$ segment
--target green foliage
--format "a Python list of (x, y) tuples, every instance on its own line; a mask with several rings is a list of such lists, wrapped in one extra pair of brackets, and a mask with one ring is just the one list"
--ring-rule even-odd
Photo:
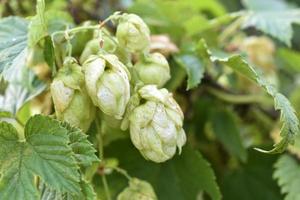
[(201, 80), (203, 77), (205, 70), (203, 64), (199, 58), (194, 55), (190, 54), (182, 54), (184, 55), (179, 55), (175, 57), (176, 61), (181, 66), (186, 70), (188, 78), (187, 82), (187, 90), (197, 87), (201, 82)]
[(267, 153), (280, 153), (284, 151), (289, 144), (293, 144), (295, 139), (296, 134), (298, 134), (299, 130), (299, 122), (294, 110), (289, 101), (285, 96), (278, 92), (274, 86), (270, 84), (251, 66), (239, 55), (235, 55), (227, 57), (220, 57), (212, 55), (206, 44), (204, 40), (201, 40), (198, 45), (199, 54), (205, 59), (209, 59), (209, 60), (218, 62), (231, 68), (236, 72), (241, 74), (251, 80), (255, 82), (264, 89), (267, 93), (273, 97), (274, 101), (274, 108), (281, 111), (281, 115), (280, 120), (281, 118), (282, 124), (281, 133), (282, 139), (279, 143), (275, 144), (273, 149), (268, 151), (257, 149), (258, 150)]
[(278, 183), (281, 188), (281, 192), (286, 195), (284, 199), (287, 200), (296, 200), (300, 199), (300, 195), (298, 189), (300, 174), (300, 169), (299, 165), (295, 159), (288, 155), (282, 155), (278, 160), (275, 165), (274, 178), (277, 179)]
[(217, 108), (216, 111), (212, 112), (211, 117), (211, 125), (212, 130), (219, 140), (232, 155), (238, 157), (241, 161), (245, 162), (247, 158), (247, 153), (241, 139), (235, 118), (234, 114), (230, 113), (230, 111), (228, 110), (222, 110), (222, 108)]
[[(37, 115), (28, 120), (23, 133), (18, 131), (13, 126), (6, 122), (1, 122), (1, 161), (1, 167), (0, 196), (4, 199), (38, 199), (40, 195), (34, 183), (34, 176), (37, 176), (53, 189), (63, 193), (68, 192), (75, 196), (80, 194), (80, 185), (79, 164), (87, 164), (83, 162), (89, 159), (88, 165), (92, 161), (96, 161), (93, 148), (92, 150), (89, 144), (88, 149), (82, 149), (86, 146), (87, 142), (84, 136), (78, 136), (83, 133), (75, 129), (72, 130), (68, 125), (61, 126), (59, 122), (47, 117)], [(77, 163), (75, 157), (79, 160)], [(74, 155), (75, 152), (78, 156)], [(81, 159), (85, 157), (87, 159)]]
[(267, 2), (258, 0), (245, 0), (244, 3), (247, 8), (252, 12), (247, 16), (243, 26), (245, 28), (250, 27), (254, 27), (261, 31), (262, 31), (285, 43), (286, 45), (291, 46), (291, 41), (293, 34), (292, 24), (299, 24), (300, 10), (298, 9), (294, 9), (287, 5), (285, 1), (279, 0), (272, 0)]
[[(232, 199), (259, 200), (300, 199), (298, 188), (300, 144), (299, 127), (300, 100), (299, 85), (300, 59), (298, 33), (294, 25), (299, 24), (300, 12), (298, 0), (183, 0), (160, 0), (112, 1), (108, 3), (91, 0), (62, 1), (58, 0), (12, 0), (1, 3), (0, 10), (0, 199), (7, 200), (96, 200), (157, 198), (161, 200)], [(76, 76), (72, 73), (74, 69), (67, 67), (68, 61), (76, 66)], [(84, 127), (76, 127), (86, 120)], [(284, 155), (274, 154), (287, 150)], [(62, 112), (67, 115), (59, 117)]]
[[(215, 176), (210, 166), (201, 154), (189, 147), (184, 147), (182, 154), (177, 156), (170, 161), (160, 164), (155, 164), (144, 159), (133, 147), (128, 140), (123, 139), (112, 143), (106, 148), (105, 155), (118, 159), (121, 167), (127, 170), (131, 175), (150, 182), (154, 188), (157, 195), (158, 199), (172, 199), (176, 200), (195, 199), (202, 191), (209, 195), (213, 200), (221, 199), (221, 195), (215, 179)], [(123, 188), (124, 180), (119, 174), (113, 174), (111, 178), (109, 175), (109, 184), (114, 186), (112, 189), (114, 194), (118, 194), (121, 190)], [(123, 151), (131, 157), (124, 157)], [(94, 181), (98, 180), (99, 177), (95, 177)]]

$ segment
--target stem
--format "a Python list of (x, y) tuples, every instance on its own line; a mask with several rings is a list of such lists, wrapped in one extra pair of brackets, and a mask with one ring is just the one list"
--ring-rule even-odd
[(208, 26), (202, 30), (202, 32), (212, 29), (216, 28), (224, 24), (228, 23), (232, 20), (238, 17), (245, 15), (246, 12), (247, 14), (247, 12), (242, 10), (242, 11), (235, 12), (227, 14), (228, 15), (221, 16), (217, 18), (210, 20)]
[(127, 171), (121, 168), (117, 167), (112, 167), (110, 168), (116, 171), (124, 176), (129, 180), (133, 179), (132, 178), (128, 173)]
[[(103, 142), (101, 127), (99, 126), (100, 120), (97, 116), (96, 121), (97, 119), (96, 125), (98, 134), (97, 135), (98, 145), (99, 153), (99, 157), (101, 160), (100, 166), (102, 163), (103, 165), (104, 159)], [(104, 172), (102, 175), (101, 173), (102, 182), (104, 187), (106, 198), (107, 200), (111, 200), (111, 197), (107, 181), (105, 174)]]
[(225, 101), (236, 104), (240, 104), (257, 103), (266, 103), (270, 101), (264, 97), (265, 96), (253, 95), (246, 95), (234, 94), (230, 94), (220, 90), (216, 89), (212, 87), (208, 87), (206, 88), (209, 93)]
[(239, 28), (243, 22), (244, 20), (244, 18), (242, 17), (235, 20), (235, 21), (225, 28), (223, 32), (220, 34), (219, 39), (220, 43), (224, 43), (226, 40), (228, 38), (235, 33), (238, 28), (239, 30)]

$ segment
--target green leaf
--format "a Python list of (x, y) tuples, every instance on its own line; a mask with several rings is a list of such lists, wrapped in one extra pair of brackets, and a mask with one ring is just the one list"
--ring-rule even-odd
[(293, 34), (292, 24), (300, 24), (300, 9), (294, 9), (287, 5), (284, 1), (280, 0), (271, 0), (267, 1), (255, 0), (248, 0), (244, 2), (245, 6), (252, 11), (247, 15), (243, 25), (244, 28), (250, 27), (254, 27), (259, 30), (264, 32), (283, 42), (290, 47), (291, 41)]
[(47, 35), (47, 23), (45, 17), (45, 4), (44, 0), (37, 0), (36, 9), (36, 14), (34, 17), (33, 16), (29, 25), (28, 40), (28, 46), (30, 47), (34, 47), (41, 39)]
[(276, 183), (272, 177), (272, 167), (276, 160), (278, 156), (277, 155), (269, 155), (267, 156), (251, 149), (248, 152), (248, 158), (247, 163), (239, 165), (238, 167), (234, 167), (234, 169), (228, 170), (222, 176), (220, 185), (224, 200), (282, 200), (279, 189)]
[(10, 72), (20, 68), (24, 65), (27, 52), (27, 28), (28, 24), (26, 20), (19, 17), (9, 17), (0, 19), (0, 74), (2, 73), (4, 79), (9, 80), (13, 79), (13, 75), (12, 77)]
[(186, 70), (188, 78), (187, 90), (197, 87), (201, 82), (205, 69), (200, 59), (194, 55), (190, 54), (183, 54), (175, 57), (175, 59), (179, 65), (180, 65)]
[(27, 21), (21, 18), (17, 17), (9, 17), (0, 20), (0, 76), (2, 72), (2, 74), (4, 79), (8, 81), (8, 85), (0, 95), (0, 106), (2, 110), (9, 111), (16, 115), (17, 110), (26, 102), (42, 92), (45, 88), (45, 84), (38, 80), (32, 71), (26, 67), (27, 49)]
[(81, 191), (80, 195), (74, 195), (70, 193), (62, 193), (52, 189), (45, 184), (43, 183), (40, 184), (39, 189), (41, 192), (41, 196), (40, 200), (47, 200), (51, 199), (56, 200), (96, 200), (96, 194), (93, 189), (92, 185), (83, 180), (82, 179), (80, 183)]
[(275, 165), (275, 170), (273, 175), (275, 179), (277, 179), (278, 183), (281, 188), (281, 192), (286, 195), (284, 199), (287, 200), (296, 200), (300, 199), (299, 187), (300, 181), (300, 166), (296, 160), (290, 156), (288, 155), (282, 155), (278, 160)]
[(1, 145), (0, 150), (0, 172), (2, 175), (0, 181), (0, 195), (3, 200), (35, 199), (39, 196), (37, 189), (34, 185), (34, 176), (37, 175), (48, 185), (52, 188), (60, 192), (69, 192), (73, 194), (79, 194), (80, 189), (78, 168), (71, 147), (67, 145), (69, 144), (68, 130), (62, 127), (59, 122), (50, 118), (39, 115), (37, 115), (29, 119), (25, 127), (24, 134), (20, 133), (19, 134), (13, 126), (5, 122), (0, 122), (0, 141)]
[(15, 115), (20, 108), (27, 102), (39, 94), (46, 89), (46, 85), (37, 78), (33, 72), (24, 65), (19, 69), (14, 69), (16, 70), (10, 72), (13, 78), (5, 89), (2, 95), (0, 92), (0, 106), (1, 110), (5, 111), (9, 111)]
[[(130, 175), (149, 182), (154, 188), (159, 200), (169, 200), (167, 199), (177, 200), (196, 199), (200, 192), (204, 192), (210, 196), (210, 198), (214, 200), (221, 199), (221, 195), (218, 187), (214, 173), (209, 164), (201, 155), (200, 153), (192, 149), (188, 146), (185, 146), (181, 155), (177, 155), (171, 160), (161, 164), (157, 164), (149, 161), (146, 161), (134, 147), (128, 139), (122, 139), (111, 143), (105, 150), (105, 155), (108, 157), (118, 158), (120, 165), (120, 167), (127, 170)], [(108, 182), (111, 187), (113, 195), (112, 199), (127, 186), (127, 180), (118, 174), (115, 174), (108, 176)], [(94, 179), (96, 186), (101, 184), (96, 182), (102, 179), (97, 175)], [(103, 190), (98, 189), (101, 198)]]
[(285, 69), (286, 67), (287, 69), (288, 70), (292, 70), (290, 71), (295, 72), (299, 73), (300, 71), (300, 66), (297, 64), (300, 63), (300, 52), (291, 49), (285, 48), (280, 48), (277, 52), (278, 57), (283, 61)]
[(211, 52), (208, 48), (204, 40), (201, 40), (198, 45), (198, 50), (203, 59), (207, 59), (213, 61), (218, 62), (227, 66), (234, 70), (234, 71), (243, 75), (251, 80), (255, 82), (265, 90), (269, 95), (273, 97), (274, 101), (274, 108), (281, 111), (280, 119), (282, 123), (281, 134), (282, 138), (280, 142), (274, 145), (273, 149), (268, 151), (257, 149), (258, 150), (267, 153), (280, 153), (284, 151), (288, 145), (294, 143), (295, 135), (297, 135), (299, 131), (299, 122), (294, 110), (289, 101), (285, 96), (278, 92), (277, 92), (276, 88), (269, 84), (261, 75), (256, 72), (254, 68), (247, 63), (240, 55), (236, 55), (225, 57), (220, 58), (211, 54)]
[(79, 128), (73, 127), (66, 123), (62, 123), (61, 125), (68, 130), (68, 134), (70, 139), (70, 146), (75, 155), (78, 164), (86, 167), (91, 165), (95, 162), (99, 162), (99, 160), (95, 154), (96, 150), (93, 147), (91, 143), (87, 140), (88, 135), (84, 134)]
[(217, 137), (228, 151), (229, 151), (229, 153), (238, 158), (242, 161), (245, 162), (247, 158), (247, 153), (245, 148), (243, 145), (240, 135), (239, 130), (236, 124), (237, 124), (234, 117), (235, 117), (233, 113), (227, 110), (219, 108), (217, 108), (212, 114), (211, 118), (212, 128), (213, 131)]

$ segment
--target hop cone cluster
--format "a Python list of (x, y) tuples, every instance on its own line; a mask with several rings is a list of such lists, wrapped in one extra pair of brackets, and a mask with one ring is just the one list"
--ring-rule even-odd
[[(87, 43), (79, 59), (80, 64), (73, 58), (67, 58), (63, 66), (59, 71), (51, 85), (51, 91), (56, 112), (57, 118), (69, 122), (69, 123), (86, 131), (95, 118), (95, 112), (101, 113), (102, 119), (108, 124), (117, 124), (123, 130), (129, 129), (131, 139), (134, 145), (146, 159), (156, 162), (163, 162), (171, 158), (175, 155), (177, 147), (181, 153), (181, 147), (185, 144), (186, 138), (183, 128), (183, 114), (180, 108), (169, 91), (163, 87), (170, 78), (170, 68), (167, 60), (161, 53), (150, 53), (150, 33), (149, 29), (142, 19), (135, 14), (121, 14), (112, 16), (112, 20), (116, 25), (116, 31), (115, 36), (103, 29), (96, 32), (94, 38)], [(128, 190), (132, 187), (138, 183), (132, 183)], [(121, 123), (115, 123), (116, 120)], [(121, 197), (118, 199), (125, 199)]]

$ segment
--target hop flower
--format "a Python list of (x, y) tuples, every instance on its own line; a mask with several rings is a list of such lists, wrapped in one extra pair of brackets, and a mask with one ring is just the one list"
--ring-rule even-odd
[(141, 104), (134, 108), (129, 116), (129, 122), (131, 140), (135, 146), (145, 158), (157, 162), (163, 162), (173, 157), (176, 152), (176, 147), (178, 147), (180, 153), (182, 147), (186, 141), (186, 136), (182, 127), (183, 125), (183, 114), (179, 106), (170, 93), (165, 89), (159, 89), (154, 85), (148, 85), (141, 88), (138, 92), (141, 99), (145, 100), (145, 103)]
[(155, 193), (152, 187), (148, 182), (140, 180), (136, 178), (132, 178), (129, 182), (129, 186), (126, 188), (118, 195), (117, 200), (157, 200), (156, 194)]
[(126, 67), (120, 62), (116, 56), (111, 54), (106, 55), (90, 56), (88, 60), (83, 65), (84, 70), (86, 87), (89, 95), (94, 103), (104, 114), (115, 117), (117, 119), (122, 119), (125, 109), (130, 97), (130, 85), (129, 83), (130, 75)]
[(162, 54), (158, 53), (153, 53), (143, 59), (142, 59), (134, 65), (134, 69), (136, 70), (138, 77), (144, 84), (153, 84), (159, 86), (157, 87), (162, 87), (170, 78), (170, 70), (169, 65), (166, 59)]
[(118, 24), (116, 34), (116, 36), (121, 46), (125, 47), (131, 52), (140, 52), (149, 49), (150, 41), (150, 31), (149, 29), (142, 19), (138, 16), (134, 14), (124, 14), (122, 15), (117, 17)]
[(80, 128), (86, 132), (94, 118), (95, 113), (95, 109), (85, 89), (84, 84), (84, 76), (82, 72), (80, 67), (73, 58), (66, 58), (64, 65), (59, 71), (57, 75), (54, 79), (51, 85), (51, 93), (53, 100), (55, 108), (56, 115), (59, 120), (65, 121), (72, 125)]

